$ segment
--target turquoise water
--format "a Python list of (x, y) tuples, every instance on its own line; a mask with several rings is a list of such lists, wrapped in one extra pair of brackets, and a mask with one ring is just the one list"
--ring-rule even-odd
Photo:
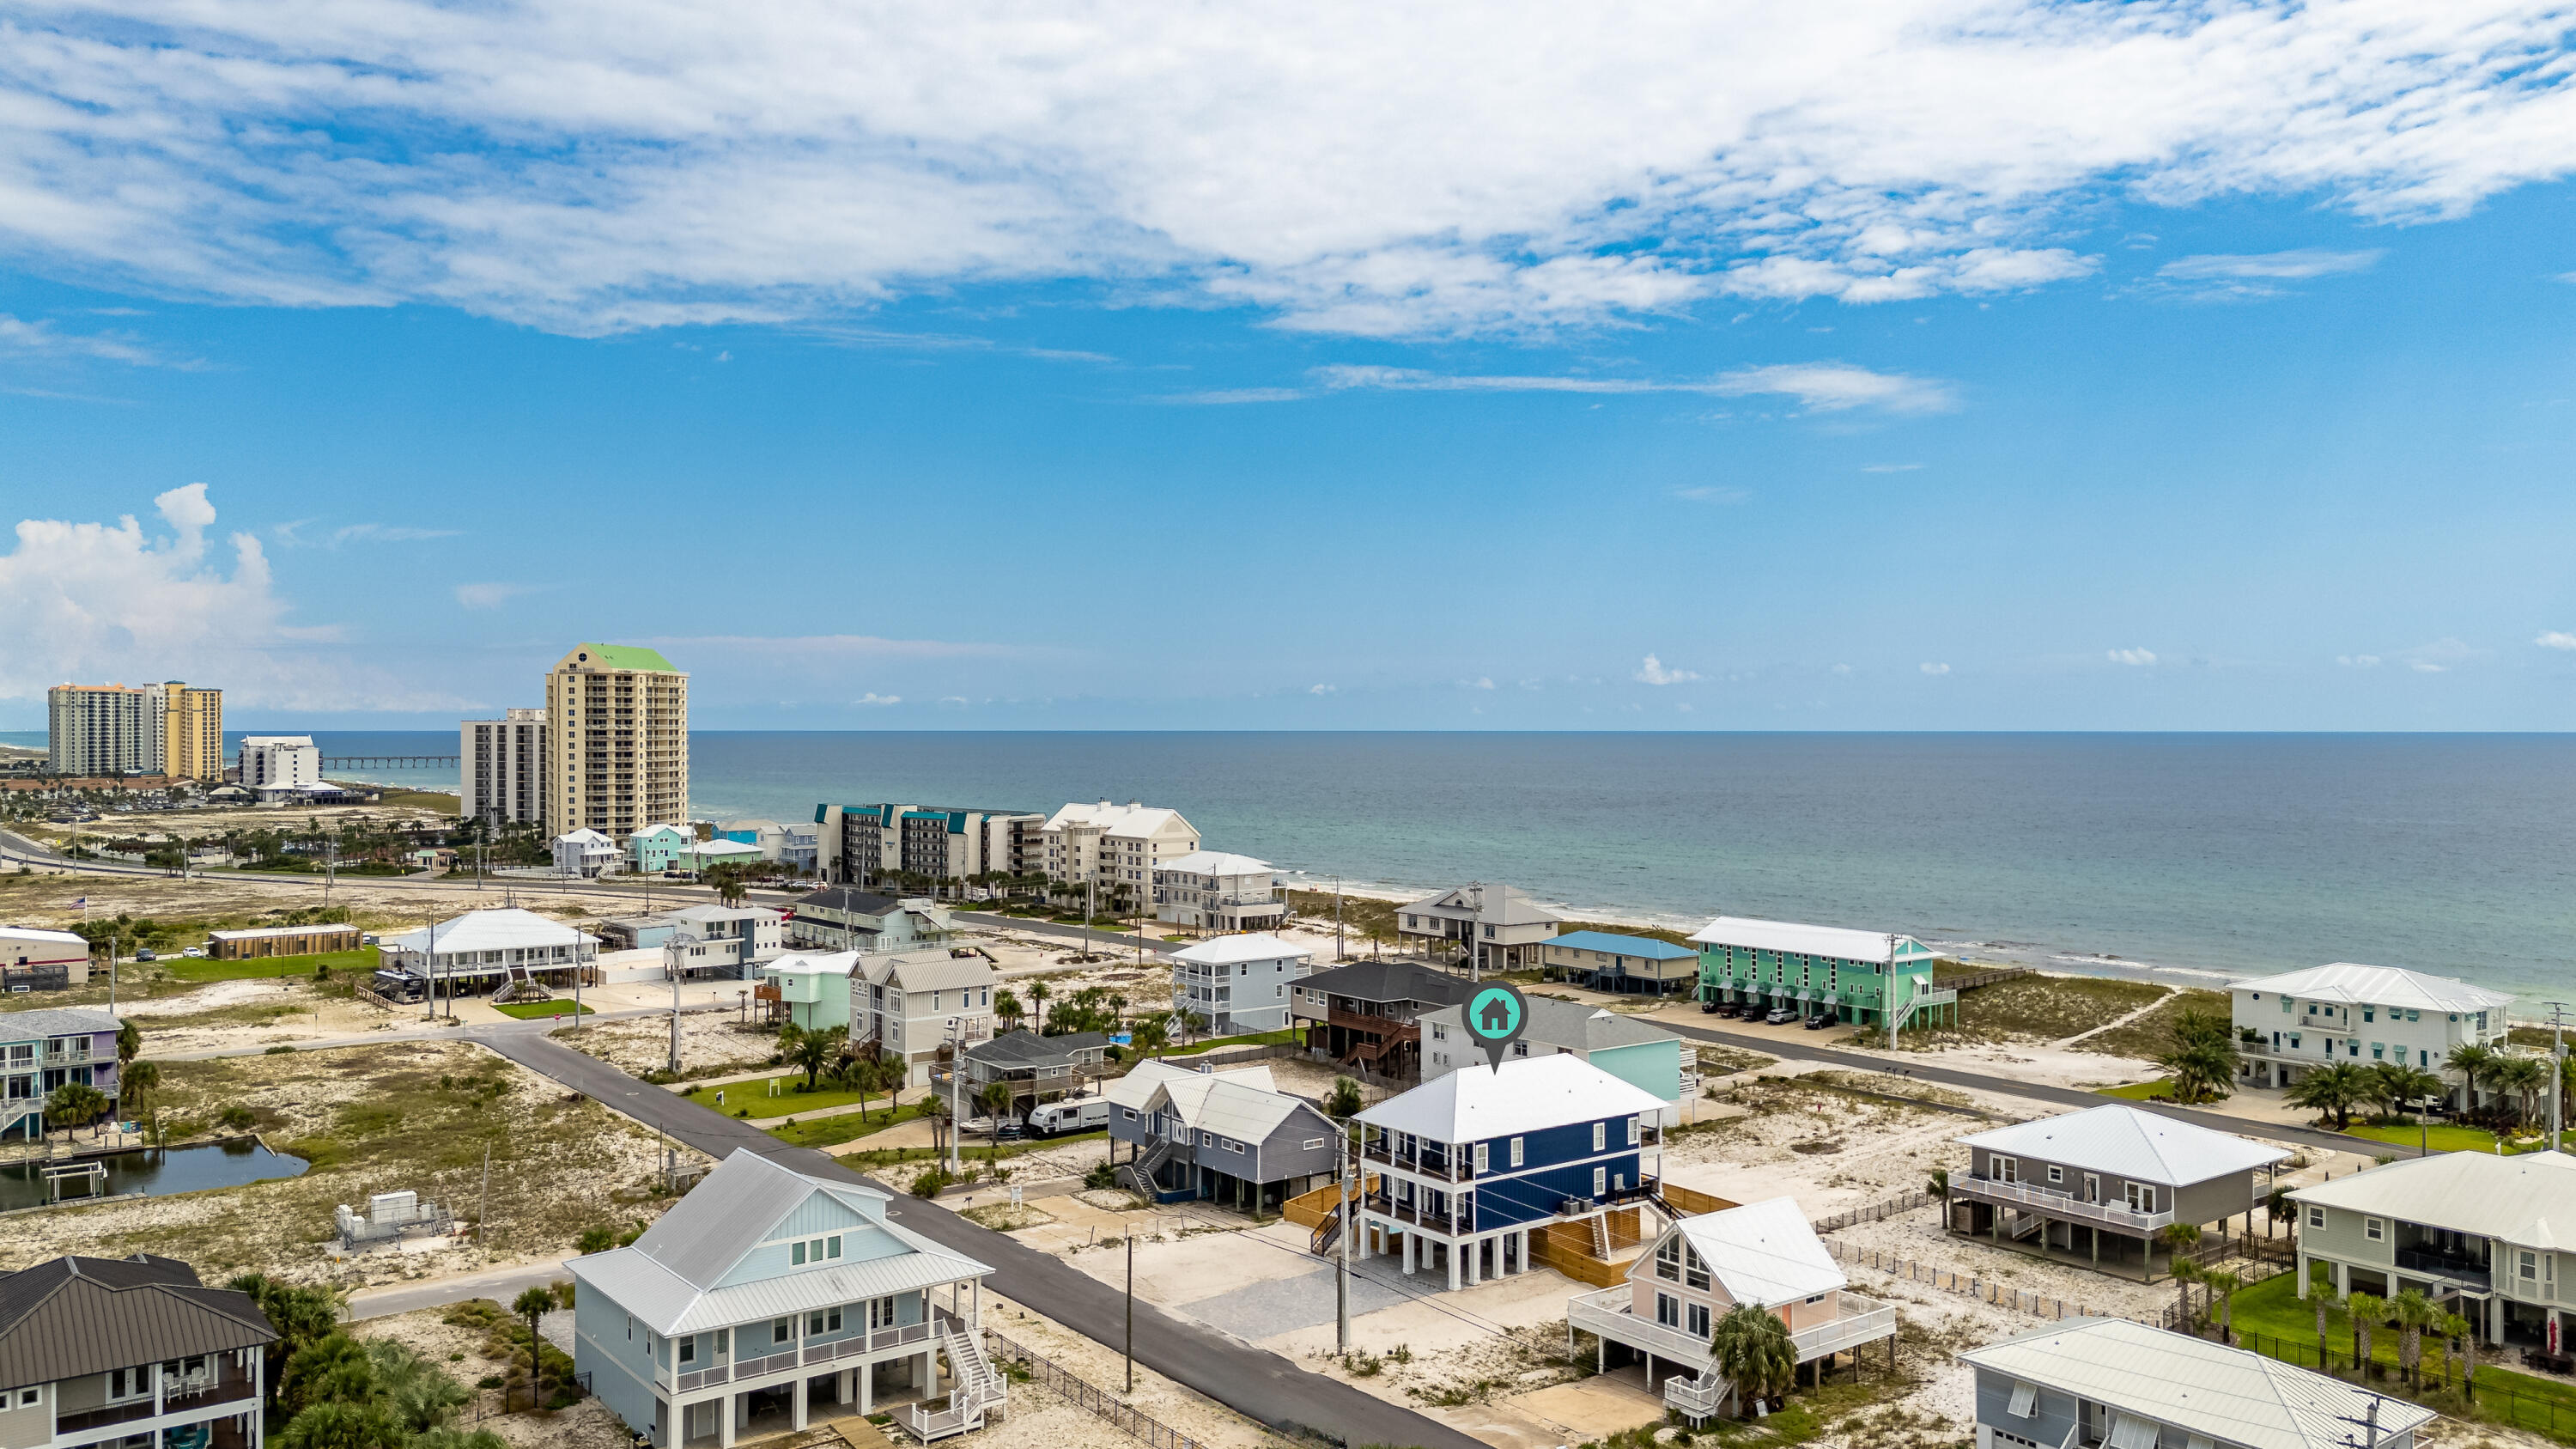
[[(895, 801), (1050, 810), (1067, 799), (1137, 798), (1182, 809), (1211, 844), (1327, 880), (1338, 870), (1354, 885), (1426, 890), (1470, 879), (1513, 883), (1579, 914), (1694, 925), (1721, 911), (1901, 931), (1973, 956), (2122, 974), (2151, 970), (2257, 974), (2349, 959), (2459, 975), (2534, 1000), (2576, 996), (2576, 735), (1168, 733), (705, 733), (693, 738), (693, 805), (703, 818), (811, 819), (817, 801)], [(317, 734), (326, 753), (453, 751), (454, 733)], [(453, 772), (375, 773), (390, 783), (454, 785)]]

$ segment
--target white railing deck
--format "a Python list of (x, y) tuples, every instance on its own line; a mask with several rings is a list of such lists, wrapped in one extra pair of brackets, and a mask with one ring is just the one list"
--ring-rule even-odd
[(1718, 1414), (1732, 1391), (1731, 1383), (1711, 1370), (1693, 1379), (1676, 1374), (1665, 1382), (1664, 1397), (1667, 1405), (1697, 1422)]
[(2090, 1221), (2147, 1234), (2175, 1222), (2173, 1210), (2145, 1214), (2120, 1203), (2085, 1202), (2066, 1192), (2032, 1185), (1969, 1177), (1954, 1177), (1950, 1183), (1951, 1193), (2040, 1210), (2050, 1215)]
[[(1713, 1365), (1707, 1341), (1676, 1328), (1641, 1318), (1632, 1311), (1633, 1289), (1623, 1286), (1576, 1295), (1568, 1301), (1569, 1326), (1705, 1371)], [(1791, 1333), (1798, 1361), (1802, 1363), (1894, 1334), (1898, 1320), (1894, 1306), (1845, 1290), (1839, 1296), (1840, 1313), (1835, 1319)]]

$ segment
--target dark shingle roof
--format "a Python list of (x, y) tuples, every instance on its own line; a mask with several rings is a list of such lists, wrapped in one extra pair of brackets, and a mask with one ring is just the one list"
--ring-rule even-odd
[(971, 1060), (991, 1066), (1045, 1065), (1066, 1062), (1075, 1051), (1101, 1049), (1109, 1045), (1108, 1036), (1098, 1032), (1083, 1032), (1052, 1036), (1025, 1030), (1001, 1034), (967, 1048), (967, 1055)]
[(1439, 1005), (1455, 1005), (1465, 1002), (1473, 986), (1465, 977), (1412, 962), (1375, 960), (1357, 962), (1313, 974), (1294, 984), (1304, 989), (1377, 1002), (1407, 1000)]
[(864, 892), (848, 887), (828, 887), (808, 894), (795, 903), (798, 908), (819, 908), (882, 917), (896, 909), (902, 904), (899, 897)]
[(205, 1353), (265, 1346), (279, 1336), (256, 1302), (245, 1292), (203, 1287), (189, 1264), (138, 1254), (128, 1259), (61, 1257), (0, 1278), (0, 1384), (28, 1385), (99, 1373), (126, 1366)]

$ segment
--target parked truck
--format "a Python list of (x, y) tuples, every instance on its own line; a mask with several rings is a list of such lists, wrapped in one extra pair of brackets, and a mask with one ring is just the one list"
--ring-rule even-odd
[(1076, 1132), (1107, 1129), (1110, 1119), (1110, 1105), (1104, 1096), (1091, 1096), (1057, 1101), (1033, 1109), (1027, 1120), (1028, 1129), (1033, 1135), (1049, 1137)]

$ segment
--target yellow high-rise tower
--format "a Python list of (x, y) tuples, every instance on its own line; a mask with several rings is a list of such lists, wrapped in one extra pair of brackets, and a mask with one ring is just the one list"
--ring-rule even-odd
[(584, 643), (563, 658), (546, 677), (545, 827), (551, 836), (587, 828), (621, 841), (652, 824), (684, 824), (689, 812), (688, 676), (650, 648)]
[(220, 783), (223, 776), (224, 762), (221, 689), (191, 688), (181, 681), (171, 680), (158, 687), (158, 698), (154, 701), (161, 747), (160, 771), (170, 777)]

